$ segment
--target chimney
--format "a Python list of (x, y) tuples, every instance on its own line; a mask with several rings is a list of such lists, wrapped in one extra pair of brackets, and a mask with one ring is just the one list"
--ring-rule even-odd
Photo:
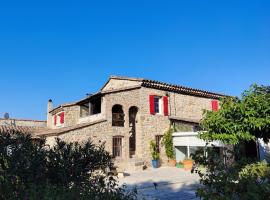
[(53, 108), (53, 103), (51, 99), (48, 100), (47, 110), (48, 114)]
[(49, 113), (53, 108), (53, 103), (51, 99), (48, 100), (47, 109), (47, 127), (50, 128), (52, 123), (51, 124), (52, 117), (50, 113)]

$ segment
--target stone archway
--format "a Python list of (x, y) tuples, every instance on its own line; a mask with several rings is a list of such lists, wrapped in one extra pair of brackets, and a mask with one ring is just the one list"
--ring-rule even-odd
[(136, 106), (132, 106), (131, 108), (130, 106), (129, 113), (129, 127), (131, 128), (130, 132), (129, 143), (129, 151), (130, 157), (131, 157), (135, 156), (136, 152), (136, 126), (137, 120), (138, 108)]

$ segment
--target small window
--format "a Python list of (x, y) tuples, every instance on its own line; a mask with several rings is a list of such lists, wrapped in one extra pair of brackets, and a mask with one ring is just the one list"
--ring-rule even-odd
[(113, 137), (113, 157), (122, 157), (122, 137), (118, 136), (117, 137)]
[(63, 124), (64, 124), (65, 120), (65, 113), (63, 112), (59, 113), (54, 115), (54, 124), (55, 126), (59, 126)]
[(159, 100), (160, 98), (156, 96), (154, 99), (154, 103), (155, 113), (159, 113), (160, 109), (159, 111)]
[(161, 114), (162, 112), (162, 97), (156, 96), (154, 98), (154, 110), (156, 114)]
[(160, 146), (161, 143), (162, 135), (156, 135), (155, 138), (156, 144), (156, 148), (158, 149), (156, 149), (159, 154), (160, 152), (160, 148), (161, 144)]

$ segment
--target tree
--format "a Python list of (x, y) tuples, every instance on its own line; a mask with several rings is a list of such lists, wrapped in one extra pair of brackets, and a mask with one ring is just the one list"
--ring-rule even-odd
[(203, 139), (208, 141), (219, 140), (227, 144), (236, 144), (242, 141), (246, 141), (255, 140), (255, 138), (263, 138), (265, 142), (268, 142), (270, 137), (270, 86), (262, 86), (252, 85), (249, 90), (247, 90), (242, 94), (242, 98), (231, 97), (225, 98), (221, 100), (221, 108), (218, 112), (206, 111), (203, 119), (201, 124), (205, 132), (202, 132), (200, 136)]
[[(223, 157), (212, 148), (206, 148), (204, 152), (197, 152), (192, 156), (197, 164), (205, 166), (205, 171), (198, 167), (193, 170), (200, 175), (202, 187), (198, 187), (197, 195), (202, 198), (208, 200), (231, 200), (268, 199), (270, 195), (270, 167), (268, 163), (250, 160), (239, 154), (240, 152), (236, 150), (239, 145), (246, 141), (254, 141), (258, 138), (263, 138), (264, 142), (268, 142), (270, 137), (270, 87), (253, 85), (246, 91), (242, 94), (241, 98), (232, 97), (228, 97), (221, 100), (221, 108), (218, 112), (210, 111), (205, 111), (203, 119), (201, 123), (203, 130), (200, 134), (199, 137), (207, 141), (219, 140), (228, 145), (234, 145), (234, 150), (232, 151), (225, 149)], [(232, 160), (233, 156), (240, 158), (234, 162), (224, 162), (224, 160)]]
[(0, 199), (57, 199), (61, 200), (78, 199), (136, 199), (136, 191), (128, 192), (118, 186), (117, 181), (114, 177), (106, 172), (114, 167), (110, 154), (104, 150), (104, 144), (94, 145), (91, 141), (87, 141), (83, 146), (76, 143), (67, 143), (58, 139), (56, 141), (56, 145), (50, 149), (45, 146), (45, 140), (33, 140), (30, 135), (26, 135), (15, 132), (11, 134), (7, 133), (0, 134)]

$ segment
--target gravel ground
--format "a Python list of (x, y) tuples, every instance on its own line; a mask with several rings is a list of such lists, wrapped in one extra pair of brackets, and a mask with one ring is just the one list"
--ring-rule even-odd
[(188, 200), (192, 199), (197, 200), (195, 193), (196, 188), (199, 183), (199, 178), (197, 174), (192, 174), (188, 171), (187, 171), (173, 167), (163, 167), (156, 169), (149, 169), (144, 171), (132, 172), (127, 172), (125, 177), (120, 178), (119, 181), (121, 185), (125, 184), (128, 189), (137, 188), (138, 192), (139, 199), (154, 200), (164, 200), (168, 199), (173, 200)]

